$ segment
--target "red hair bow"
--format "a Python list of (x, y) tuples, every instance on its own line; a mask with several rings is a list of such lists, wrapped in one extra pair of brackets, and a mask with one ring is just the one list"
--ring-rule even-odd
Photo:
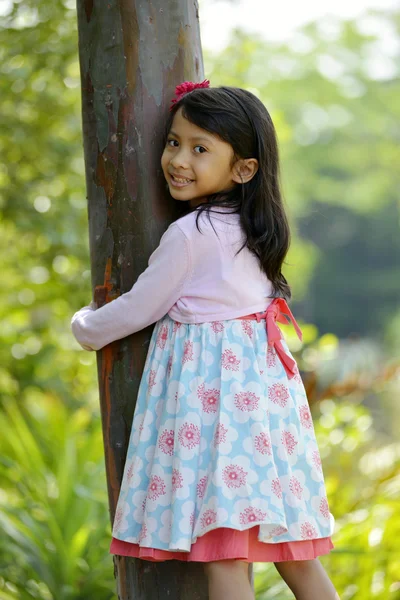
[(170, 111), (176, 103), (180, 101), (183, 96), (195, 89), (206, 88), (210, 88), (210, 81), (206, 79), (202, 82), (197, 83), (189, 81), (186, 81), (176, 86), (175, 91), (175, 96), (171, 102)]

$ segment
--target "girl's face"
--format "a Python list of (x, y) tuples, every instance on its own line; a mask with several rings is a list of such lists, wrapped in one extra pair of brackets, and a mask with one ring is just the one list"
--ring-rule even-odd
[(174, 117), (161, 160), (163, 172), (169, 187), (170, 193), (175, 200), (189, 201), (191, 206), (194, 207), (204, 202), (209, 195), (231, 189), (235, 185), (233, 168), (234, 158), (234, 153), (231, 145), (207, 131), (200, 128), (183, 117), (181, 108)]

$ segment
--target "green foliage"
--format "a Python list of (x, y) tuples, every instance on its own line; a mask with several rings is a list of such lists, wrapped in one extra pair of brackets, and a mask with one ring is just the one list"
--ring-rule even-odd
[(91, 293), (87, 231), (87, 217), (82, 149), (75, 3), (54, 1), (13, 3), (10, 14), (2, 17), (0, 24), (1, 43), (0, 48), (0, 153), (3, 159), (0, 168), (0, 246), (3, 275), (7, 283), (0, 292), (1, 346), (0, 394), (20, 394), (30, 385), (52, 392), (71, 405), (94, 394), (95, 371), (87, 368), (87, 357), (83, 357), (69, 331), (70, 315), (88, 301)]
[(400, 520), (397, 508), (400, 500), (400, 444), (390, 441), (385, 443), (383, 438), (375, 429), (368, 409), (351, 401), (343, 401), (339, 404), (328, 398), (320, 404), (320, 417), (317, 421), (316, 428), (324, 469), (329, 501), (336, 520), (335, 539), (336, 552), (324, 558), (324, 565), (337, 583), (338, 589), (342, 591), (341, 598), (374, 598), (379, 599), (400, 598), (399, 570), (400, 562), (397, 550), (397, 542), (400, 531)]
[(0, 471), (4, 489), (0, 501), (0, 522), (3, 533), (0, 542), (0, 552), (3, 576), (3, 589), (0, 588), (0, 599), (9, 598), (55, 600), (86, 600), (93, 597), (103, 600), (111, 600), (114, 585), (108, 548), (110, 541), (110, 527), (107, 516), (107, 505), (101, 424), (98, 416), (83, 406), (72, 414), (57, 397), (32, 390), (27, 396), (24, 408), (20, 408), (13, 399), (5, 401), (0, 419), (1, 430), (8, 433), (0, 441), (1, 462)]

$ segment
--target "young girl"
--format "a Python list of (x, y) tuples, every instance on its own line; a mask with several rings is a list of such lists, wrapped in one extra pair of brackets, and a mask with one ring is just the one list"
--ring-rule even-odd
[(285, 301), (292, 295), (281, 268), (289, 247), (289, 230), (278, 183), (278, 151), (274, 127), (267, 109), (254, 95), (242, 89), (226, 87), (210, 88), (208, 81), (198, 84), (187, 82), (177, 87), (167, 127), (167, 138), (161, 164), (172, 198), (188, 204), (190, 212), (168, 227), (146, 269), (129, 292), (98, 309), (92, 304), (75, 313), (71, 330), (83, 348), (93, 351), (156, 322), (138, 395), (120, 495), (113, 528), (112, 553), (154, 561), (176, 560), (204, 562), (211, 600), (248, 600), (254, 597), (247, 577), (248, 562), (272, 562), (299, 600), (333, 600), (339, 597), (317, 557), (331, 552), (334, 519), (329, 510), (319, 452), (304, 387), (295, 362), (278, 327), (289, 316), (300, 338), (302, 334)]

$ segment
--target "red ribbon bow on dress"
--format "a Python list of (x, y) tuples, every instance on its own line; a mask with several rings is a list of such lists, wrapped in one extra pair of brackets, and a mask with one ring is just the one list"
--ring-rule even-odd
[(260, 313), (240, 318), (245, 319), (256, 319), (259, 323), (262, 319), (266, 319), (266, 324), (268, 343), (269, 347), (274, 347), (284, 367), (289, 379), (294, 377), (297, 372), (296, 362), (287, 354), (281, 342), (282, 334), (276, 322), (286, 324), (291, 321), (301, 342), (302, 340), (302, 332), (295, 319), (286, 301), (282, 298), (275, 298), (264, 313)]

